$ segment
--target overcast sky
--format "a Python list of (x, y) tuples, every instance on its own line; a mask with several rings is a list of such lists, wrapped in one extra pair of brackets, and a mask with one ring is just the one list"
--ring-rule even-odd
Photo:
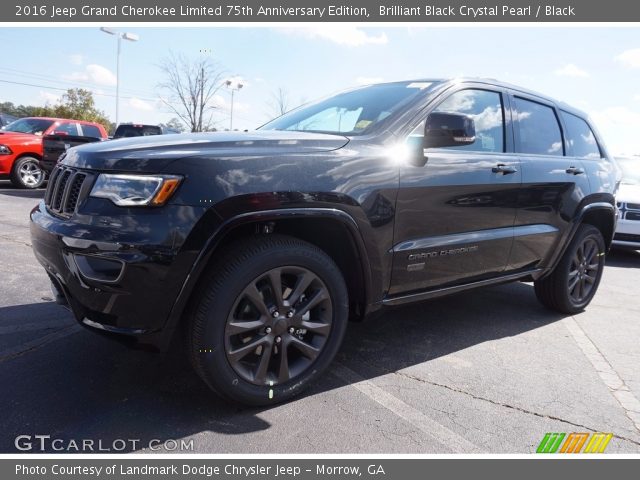
[[(361, 83), (404, 79), (466, 76), (495, 78), (540, 91), (586, 111), (593, 117), (612, 153), (640, 153), (640, 28), (528, 27), (490, 28), (430, 27), (418, 28), (394, 27), (366, 28), (328, 25), (299, 28), (245, 28), (233, 27), (182, 28), (128, 27), (121, 29), (140, 35), (139, 43), (123, 42), (121, 61), (121, 101), (120, 120), (153, 123), (165, 122), (173, 116), (158, 100), (157, 84), (163, 79), (157, 66), (170, 50), (194, 57), (206, 55), (219, 62), (229, 77), (241, 77), (246, 85), (235, 97), (234, 128), (254, 128), (265, 122), (274, 113), (268, 102), (279, 86), (288, 92), (291, 106)], [(95, 92), (98, 107), (115, 120), (115, 85), (116, 39), (93, 28), (0, 28), (0, 45), (5, 46), (0, 74), (0, 101), (28, 104), (54, 103), (65, 88), (88, 87)], [(230, 94), (224, 89), (219, 91), (219, 128), (228, 128)], [(2, 81), (25, 83), (33, 86), (11, 84)]]

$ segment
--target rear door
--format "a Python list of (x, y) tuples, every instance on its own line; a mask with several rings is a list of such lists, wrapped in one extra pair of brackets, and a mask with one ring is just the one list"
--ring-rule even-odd
[[(433, 111), (465, 114), (474, 118), (476, 129), (476, 140), (472, 145), (424, 150), (427, 161), (423, 166), (402, 165), (400, 176), (400, 186), (396, 206), (392, 280), (390, 290), (391, 295), (413, 290), (421, 290), (463, 283), (498, 276), (505, 270), (512, 244), (512, 233), (521, 176), (518, 158), (512, 153), (513, 141), (510, 125), (510, 114), (503, 89), (482, 85), (459, 86), (453, 91), (448, 91)], [(411, 136), (422, 135), (424, 131), (424, 118)]]
[(586, 172), (581, 159), (570, 155), (571, 145), (568, 140), (566, 128), (558, 110), (554, 104), (543, 99), (518, 92), (511, 92), (511, 99), (515, 144), (522, 168), (522, 187), (518, 201), (518, 210), (514, 227), (514, 247), (509, 260), (509, 269), (527, 269), (537, 267), (545, 267), (567, 231), (581, 201), (591, 191)]

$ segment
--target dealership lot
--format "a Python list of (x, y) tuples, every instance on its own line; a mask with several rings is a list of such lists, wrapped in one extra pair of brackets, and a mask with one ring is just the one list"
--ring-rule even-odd
[[(247, 409), (226, 404), (209, 392), (180, 357), (134, 351), (78, 327), (68, 312), (52, 302), (47, 277), (31, 252), (27, 214), (45, 192), (18, 190), (0, 180), (0, 262), (3, 280), (0, 292), (0, 452), (16, 452), (15, 437), (29, 435), (35, 452), (40, 450), (34, 435), (50, 435), (57, 448), (72, 449), (74, 444), (93, 439), (93, 450), (172, 450), (183, 443), (202, 453), (533, 453), (546, 432), (611, 432), (615, 435), (606, 452), (640, 453), (640, 288), (637, 282), (640, 263), (639, 252), (615, 252), (609, 257), (600, 290), (586, 312), (569, 318), (546, 310), (536, 301), (531, 285), (522, 283), (498, 286), (390, 311), (372, 322), (350, 325), (345, 344), (327, 375), (304, 396), (292, 402), (264, 409)], [(19, 446), (26, 448), (30, 440), (23, 438)]]

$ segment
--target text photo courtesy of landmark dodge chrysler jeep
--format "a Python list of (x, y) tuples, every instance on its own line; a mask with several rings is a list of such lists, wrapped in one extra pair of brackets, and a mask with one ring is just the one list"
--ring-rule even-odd
[(396, 82), (353, 89), (298, 108), (253, 131), (142, 137), (73, 147), (53, 171), (45, 197), (31, 212), (32, 249), (51, 279), (58, 301), (67, 304), (84, 327), (143, 346), (165, 349), (176, 336), (183, 336), (190, 360), (200, 377), (215, 391), (230, 400), (257, 406), (291, 399), (324, 371), (340, 347), (348, 320), (360, 321), (389, 307), (507, 281), (533, 280), (538, 299), (550, 309), (569, 314), (584, 310), (596, 293), (615, 227), (615, 168), (600, 137), (583, 113), (541, 95), (495, 81), (457, 79)]

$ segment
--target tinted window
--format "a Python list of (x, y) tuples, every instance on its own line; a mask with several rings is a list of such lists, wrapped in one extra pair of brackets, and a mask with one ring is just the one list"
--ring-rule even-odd
[(520, 144), (519, 149), (519, 153), (561, 156), (564, 154), (563, 149), (561, 129), (553, 109), (547, 106), (520, 98), (515, 98), (516, 110), (516, 128), (519, 134), (519, 138)]
[(122, 138), (142, 136), (158, 135), (162, 134), (161, 128), (157, 126), (137, 125), (121, 125), (117, 127), (113, 138)]
[(572, 114), (561, 111), (561, 115), (567, 130), (566, 134), (567, 140), (572, 149), (573, 156), (584, 158), (601, 158), (601, 154), (595, 137), (592, 131), (586, 122), (582, 119)]
[(77, 136), (78, 134), (77, 124), (75, 123), (62, 123), (56, 126), (55, 127), (53, 133), (57, 134), (61, 133), (69, 135)]
[(99, 128), (95, 126), (91, 125), (81, 125), (81, 127), (83, 132), (83, 136), (91, 137), (96, 138), (102, 138), (102, 135)]
[(468, 115), (474, 119), (476, 134), (476, 139), (474, 143), (469, 145), (448, 147), (459, 150), (498, 152), (504, 152), (504, 121), (502, 101), (500, 93), (484, 90), (476, 90), (471, 89), (460, 91), (452, 94), (433, 111), (440, 112), (455, 113)]

